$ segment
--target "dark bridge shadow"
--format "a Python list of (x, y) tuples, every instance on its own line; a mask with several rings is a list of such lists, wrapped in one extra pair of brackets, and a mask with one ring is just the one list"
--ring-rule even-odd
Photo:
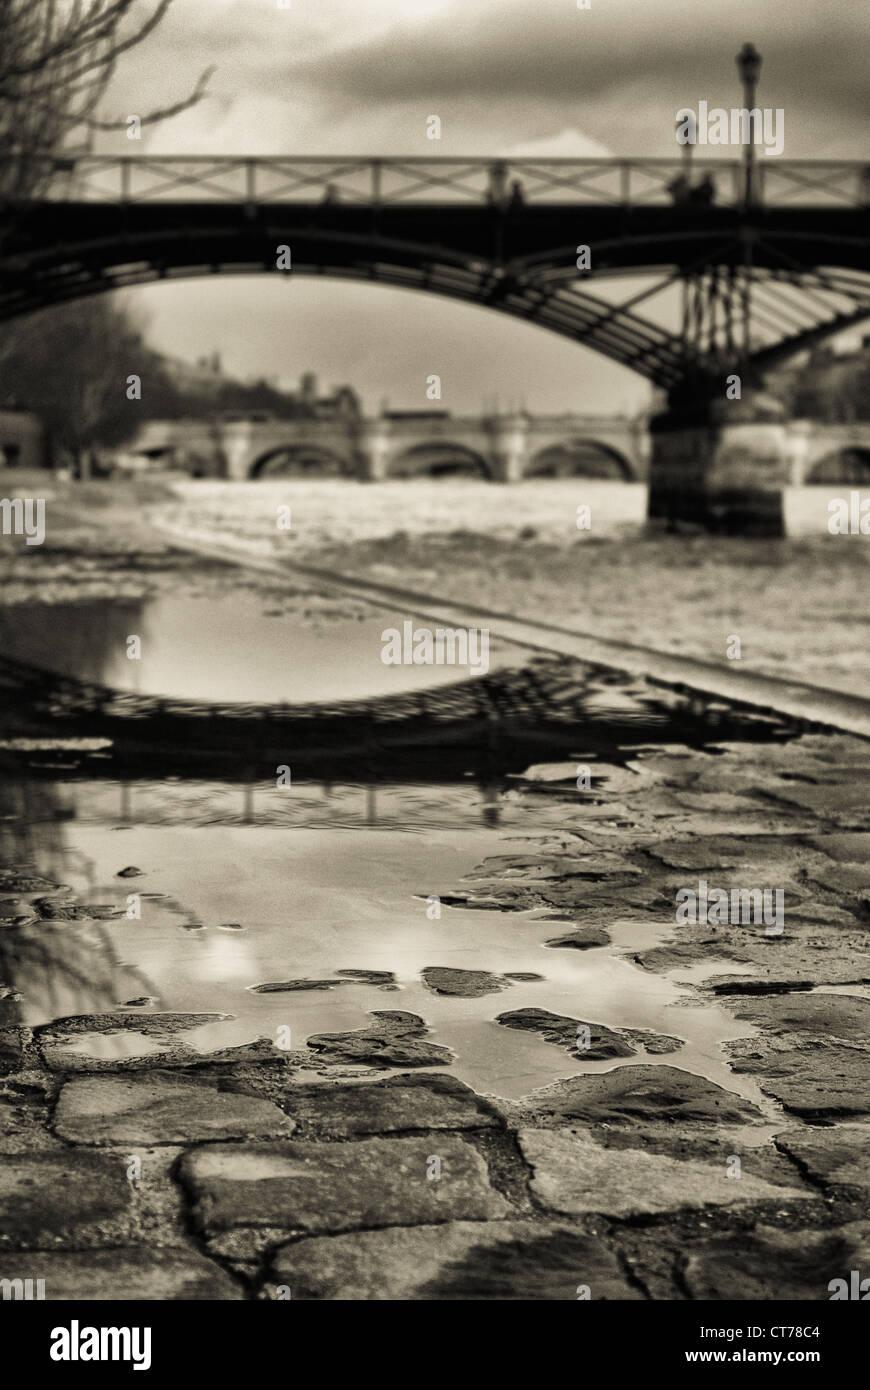
[[(713, 707), (695, 695), (635, 683), (609, 668), (559, 659), (540, 659), (519, 670), (507, 669), (433, 689), (365, 699), (296, 705), (220, 704), (129, 694), (0, 656), (0, 731), (6, 739), (27, 739), (44, 747), (49, 740), (102, 739), (108, 747), (69, 758), (68, 775), (94, 778), (215, 777), (236, 783), (274, 777), (277, 765), (291, 764), (294, 776), (343, 782), (351, 765), (356, 779), (368, 782), (444, 782), (468, 776), (517, 774), (533, 763), (562, 758), (602, 757), (622, 763), (644, 744), (679, 743), (698, 747), (724, 740), (766, 741), (793, 736), (797, 726), (737, 708)], [(26, 756), (34, 776), (44, 767), (57, 777), (57, 756), (33, 747)], [(20, 755), (13, 748), (0, 752), (0, 765), (9, 758), (20, 768)]]

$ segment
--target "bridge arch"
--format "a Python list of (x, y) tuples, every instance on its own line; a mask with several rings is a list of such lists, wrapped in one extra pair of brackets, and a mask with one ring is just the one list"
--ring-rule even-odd
[(249, 480), (266, 479), (270, 477), (345, 477), (356, 476), (359, 471), (355, 464), (333, 449), (318, 443), (307, 443), (303, 441), (289, 441), (285, 444), (271, 447), (254, 461), (248, 472)]
[(492, 478), (492, 470), (489, 463), (481, 453), (469, 445), (447, 439), (438, 439), (408, 446), (398, 450), (388, 462), (386, 472), (388, 478), (406, 478), (427, 476), (431, 478), (465, 476), (487, 479)]
[(611, 443), (598, 439), (569, 437), (563, 440), (548, 441), (531, 453), (523, 475), (527, 478), (552, 478), (576, 476), (618, 480), (628, 482), (637, 481), (638, 475), (636, 467), (624, 452)]
[(870, 445), (845, 444), (832, 448), (810, 466), (806, 473), (805, 484), (847, 483), (866, 486), (870, 485)]

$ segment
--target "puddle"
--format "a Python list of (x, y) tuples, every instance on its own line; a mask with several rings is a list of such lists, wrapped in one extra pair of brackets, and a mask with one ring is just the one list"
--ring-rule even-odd
[[(141, 601), (96, 601), (49, 606), (36, 604), (0, 608), (0, 652), (15, 660), (129, 692), (214, 702), (297, 703), (363, 698), (449, 683), (478, 674), (466, 666), (385, 665), (381, 659), (383, 630), (402, 627), (409, 614), (375, 609), (340, 599), (328, 605), (316, 595), (277, 595), (273, 603), (243, 589), (227, 596), (184, 591)], [(493, 641), (489, 655), (489, 668), (524, 659), (518, 649)], [(128, 658), (128, 637), (140, 638), (140, 658)]]
[[(701, 999), (692, 987), (712, 963), (665, 978), (639, 968), (630, 957), (669, 935), (673, 924), (614, 920), (611, 945), (585, 951), (548, 949), (544, 943), (570, 927), (535, 913), (443, 907), (440, 919), (427, 916), (427, 894), (451, 895), (484, 858), (572, 845), (587, 830), (631, 826), (631, 814), (620, 798), (649, 775), (646, 754), (656, 748), (680, 757), (719, 741), (788, 739), (795, 731), (785, 724), (569, 662), (548, 664), (546, 676), (525, 657), (520, 686), (490, 681), (486, 717), (435, 720), (406, 738), (400, 716), (379, 720), (387, 705), (373, 701), (373, 722), (364, 733), (333, 731), (327, 753), (291, 723), (286, 727), (293, 786), (277, 787), (274, 767), (220, 751), (220, 728), (205, 720), (211, 744), (150, 750), (143, 739), (129, 750), (122, 731), (108, 748), (9, 743), (0, 752), (0, 865), (27, 865), (73, 891), (77, 902), (112, 905), (126, 915), (97, 922), (34, 921), (0, 932), (0, 982), (18, 992), (0, 1001), (0, 1019), (38, 1024), (75, 1013), (107, 1013), (132, 1000), (151, 1000), (141, 1010), (231, 1015), (190, 1029), (183, 1042), (206, 1053), (288, 1030), (294, 1049), (315, 1033), (366, 1028), (374, 1010), (403, 1010), (425, 1018), (429, 1041), (453, 1051), (451, 1071), (480, 1091), (512, 1099), (563, 1077), (645, 1062), (684, 1067), (759, 1102), (756, 1085), (726, 1068), (721, 1043), (747, 1033), (721, 1005)], [(336, 615), (320, 630), (295, 610), (266, 617), (263, 597), (242, 592), (228, 598), (182, 595), (141, 602), (5, 610), (0, 652), (62, 672), (120, 688), (206, 700), (315, 701), (383, 694), (459, 678), (457, 668), (383, 667), (379, 633), (405, 618), (382, 613)], [(645, 1029), (682, 1039), (679, 1052), (584, 1064), (539, 1036), (498, 1025), (496, 1015), (528, 1006), (613, 1028)], [(542, 976), (473, 999), (438, 995), (420, 977), (431, 966)], [(149, 1055), (161, 1049), (153, 1038), (128, 1031), (77, 1037), (70, 1050), (102, 1059)], [(303, 979), (336, 979), (332, 989), (253, 992), (253, 985)], [(338, 971), (392, 971), (398, 989), (392, 993)], [(126, 640), (132, 633), (142, 637), (142, 661), (126, 660)], [(589, 789), (580, 796), (575, 786), (578, 760), (590, 769)], [(688, 814), (675, 794), (671, 822)], [(497, 659), (509, 666), (515, 654), (503, 649)], [(131, 864), (141, 875), (118, 877)]]
[[(627, 956), (662, 942), (672, 923), (614, 922), (611, 946), (579, 952), (544, 946), (567, 925), (532, 914), (443, 907), (441, 919), (429, 919), (424, 893), (445, 894), (490, 853), (524, 852), (527, 842), (482, 829), (415, 834), (384, 829), (301, 829), (255, 826), (134, 826), (121, 835), (111, 827), (65, 822), (63, 855), (55, 858), (37, 839), (37, 863), (59, 874), (81, 899), (124, 905), (131, 889), (140, 892), (141, 920), (118, 918), (98, 923), (39, 924), (15, 939), (38, 943), (52, 964), (22, 988), (22, 1019), (36, 1025), (64, 1013), (108, 1010), (129, 998), (151, 996), (154, 1010), (233, 1014), (185, 1032), (184, 1043), (205, 1052), (289, 1030), (292, 1047), (302, 1047), (309, 1035), (368, 1027), (372, 1010), (402, 1010), (423, 1016), (431, 1030), (427, 1040), (454, 1051), (452, 1071), (477, 1089), (510, 1098), (580, 1071), (603, 1072), (617, 1065), (656, 1061), (687, 1068), (755, 1099), (755, 1085), (729, 1073), (720, 1050), (721, 1041), (747, 1033), (723, 1007), (674, 1008), (693, 994), (687, 986), (639, 968)], [(495, 1015), (527, 1006), (613, 1027), (646, 1029), (684, 1039), (684, 1048), (672, 1054), (583, 1063), (536, 1035), (495, 1024)], [(540, 981), (507, 983), (499, 992), (472, 999), (435, 994), (420, 977), (432, 965), (543, 976)], [(106, 1038), (79, 1037), (72, 1049), (100, 1057), (138, 1055), (160, 1049), (134, 1031)], [(334, 978), (336, 988), (253, 993), (251, 987), (265, 982)], [(348, 970), (392, 971), (399, 990), (391, 991), (335, 973)], [(138, 879), (118, 880), (117, 869), (130, 861), (145, 871)], [(225, 930), (231, 920), (245, 930)]]
[(77, 1055), (100, 1060), (118, 1060), (157, 1054), (165, 1050), (165, 1044), (143, 1034), (131, 1031), (114, 1033), (87, 1033), (81, 1034), (63, 1044), (63, 1051)]

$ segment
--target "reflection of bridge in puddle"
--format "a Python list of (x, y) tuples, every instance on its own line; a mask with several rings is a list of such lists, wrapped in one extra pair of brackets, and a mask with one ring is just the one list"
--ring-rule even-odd
[[(219, 780), (247, 784), (245, 814), (249, 814), (254, 785), (275, 785), (277, 768), (289, 767), (293, 775), (326, 783), (445, 782), (473, 775), (485, 783), (555, 757), (603, 757), (624, 764), (628, 748), (673, 743), (697, 747), (724, 740), (765, 741), (793, 736), (795, 725), (689, 693), (654, 686), (591, 663), (546, 659), (453, 684), (370, 698), (311, 704), (215, 703), (127, 693), (2, 657), (0, 661), (0, 690), (6, 698), (2, 729), (6, 736), (46, 741), (103, 738), (111, 747), (65, 758), (69, 776), (126, 781), (156, 776)], [(33, 749), (26, 762), (34, 771), (51, 761)]]

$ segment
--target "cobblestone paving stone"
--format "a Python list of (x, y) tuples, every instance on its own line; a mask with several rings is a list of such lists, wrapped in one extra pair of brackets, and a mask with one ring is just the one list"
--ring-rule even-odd
[[(583, 800), (564, 798), (564, 833), (545, 835), (522, 856), (494, 855), (444, 897), (455, 912), (491, 904), (563, 922), (563, 940), (579, 933), (578, 970), (618, 920), (657, 926), (655, 945), (622, 949), (633, 968), (682, 983), (688, 1005), (716, 1000), (739, 1030), (719, 1050), (734, 1076), (734, 1090), (682, 1068), (678, 1051), (657, 1058), (653, 1035), (586, 1020), (596, 1037), (617, 1041), (618, 1065), (560, 1080), (513, 1102), (479, 1096), (452, 1075), (453, 1053), (429, 1040), (426, 1020), (402, 1011), (377, 1011), (367, 1029), (319, 1035), (282, 1054), (267, 1041), (203, 1056), (183, 1041), (201, 1015), (118, 1013), (64, 1019), (30, 1031), (0, 1011), (0, 1275), (46, 1278), (46, 1297), (218, 1299), (293, 1297), (309, 1299), (575, 1299), (582, 1286), (601, 1299), (828, 1299), (828, 1282), (870, 1265), (867, 1138), (870, 1133), (870, 746), (854, 737), (813, 731), (785, 744), (640, 750)], [(784, 930), (770, 936), (759, 926), (675, 925), (674, 893), (699, 881), (784, 889)], [(1, 933), (14, 933), (57, 888), (23, 863), (0, 873)], [(109, 1062), (88, 1055), (88, 1038), (126, 1030), (136, 1055)], [(510, 1027), (509, 989), (479, 1004)], [(544, 1023), (563, 1043), (582, 1020), (547, 1014)], [(742, 1160), (740, 1179), (727, 1174), (734, 1155)]]

